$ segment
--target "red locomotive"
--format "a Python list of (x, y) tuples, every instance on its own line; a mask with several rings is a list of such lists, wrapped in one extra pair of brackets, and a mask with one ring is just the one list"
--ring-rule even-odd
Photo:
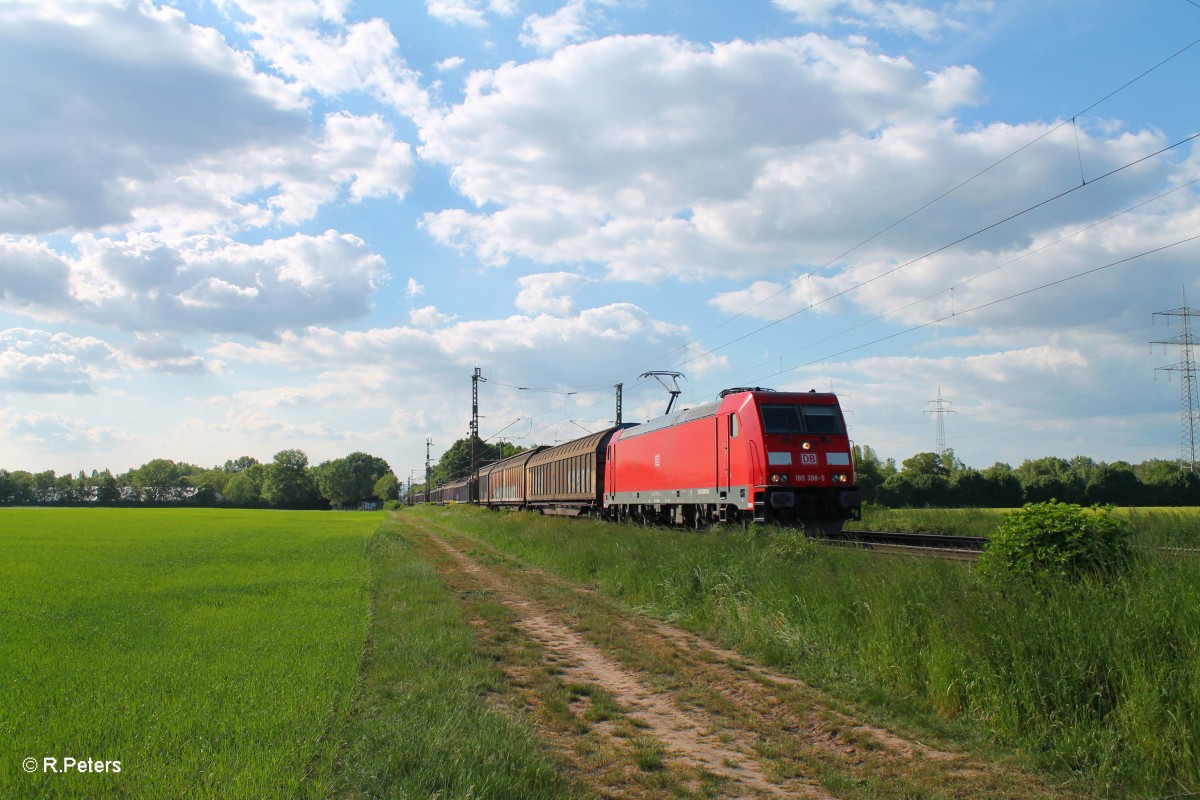
[(673, 414), (616, 433), (608, 445), (604, 502), (608, 516), (699, 527), (718, 521), (745, 519), (799, 523), (824, 530), (840, 530), (844, 520), (858, 517), (861, 505), (845, 426), (836, 395), (821, 393), (779, 393), (758, 388), (725, 390), (718, 401)]
[(466, 502), (473, 494), (488, 507), (531, 508), (545, 513), (598, 516), (613, 519), (702, 527), (717, 522), (750, 520), (804, 525), (812, 531), (839, 532), (845, 520), (859, 518), (861, 505), (846, 428), (836, 395), (825, 393), (784, 393), (755, 388), (725, 390), (717, 401), (667, 415), (640, 425), (617, 426), (553, 447), (523, 453), (432, 493), (432, 502)]

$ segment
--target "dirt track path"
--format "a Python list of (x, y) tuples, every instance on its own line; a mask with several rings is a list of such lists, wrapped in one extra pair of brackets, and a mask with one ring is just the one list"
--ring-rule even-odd
[(419, 520), (409, 521), (410, 539), (464, 602), (485, 647), (503, 671), (517, 701), (512, 712), (527, 715), (587, 786), (603, 797), (840, 798), (1032, 798), (1067, 796), (1017, 771), (923, 745), (835, 709), (828, 700), (802, 682), (761, 668), (682, 629), (629, 612), (597, 593), (507, 557), (451, 529)]

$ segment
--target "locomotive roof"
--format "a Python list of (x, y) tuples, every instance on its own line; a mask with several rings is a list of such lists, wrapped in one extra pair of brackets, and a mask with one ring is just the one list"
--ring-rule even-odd
[(665, 428), (708, 417), (715, 416), (722, 402), (716, 401), (680, 411), (654, 419), (630, 429), (621, 435), (624, 440)]
[(820, 398), (823, 404), (831, 400), (836, 403), (836, 395), (832, 393), (806, 392), (778, 392), (774, 390), (755, 387), (730, 390), (721, 393), (721, 400), (708, 403), (668, 414), (631, 428), (622, 434), (622, 440), (627, 440), (638, 436), (689, 422), (714, 416), (722, 405), (724, 399), (732, 394), (748, 393), (754, 395), (756, 399), (779, 402), (794, 402), (798, 399)]

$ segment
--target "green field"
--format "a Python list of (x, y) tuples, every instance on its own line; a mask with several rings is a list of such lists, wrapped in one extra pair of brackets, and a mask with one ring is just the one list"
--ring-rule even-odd
[[(488, 703), (505, 692), (502, 675), (480, 654), (462, 608), (384, 514), (224, 510), (0, 509), (0, 747), (0, 799), (12, 798), (445, 798), (570, 798), (580, 794), (529, 728)], [(88, 765), (90, 771), (46, 772), (47, 757), (62, 771), (68, 758)], [(22, 768), (27, 757), (37, 761), (33, 774)]]
[[(0, 509), (0, 663), (4, 669), (0, 688), (0, 797), (293, 797), (305, 792), (323, 793), (322, 782), (333, 761), (326, 732), (339, 726), (347, 713), (368, 633), (369, 579), (366, 543), (384, 515), (210, 510)], [(45, 758), (55, 758), (60, 770), (68, 759), (120, 762), (120, 773), (44, 773)], [(21, 766), (24, 758), (38, 759), (39, 771), (28, 775)]]

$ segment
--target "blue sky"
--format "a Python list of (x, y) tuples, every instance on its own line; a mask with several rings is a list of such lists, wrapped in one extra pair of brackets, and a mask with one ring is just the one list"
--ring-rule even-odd
[(613, 417), (612, 384), (623, 382), (626, 420), (657, 416), (667, 396), (643, 371), (668, 368), (685, 372), (683, 403), (705, 402), (727, 385), (833, 390), (842, 395), (855, 440), (899, 460), (935, 445), (929, 400), (948, 398), (947, 443), (972, 466), (1051, 455), (1138, 460), (1179, 455), (1179, 383), (1153, 371), (1180, 358), (1146, 343), (1180, 333), (1151, 323), (1153, 314), (1200, 295), (1200, 154), (1192, 141), (1147, 158), (1200, 132), (1200, 5), (1193, 2), (774, 0), (740, 3), (601, 0), (428, 0), (424, 2), (12, 0), (0, 4), (0, 468), (124, 470), (158, 456), (206, 465), (298, 446), (315, 462), (362, 449), (385, 458), (403, 476), (468, 431), (471, 370), (482, 367), (481, 432), (529, 445), (573, 438)]

